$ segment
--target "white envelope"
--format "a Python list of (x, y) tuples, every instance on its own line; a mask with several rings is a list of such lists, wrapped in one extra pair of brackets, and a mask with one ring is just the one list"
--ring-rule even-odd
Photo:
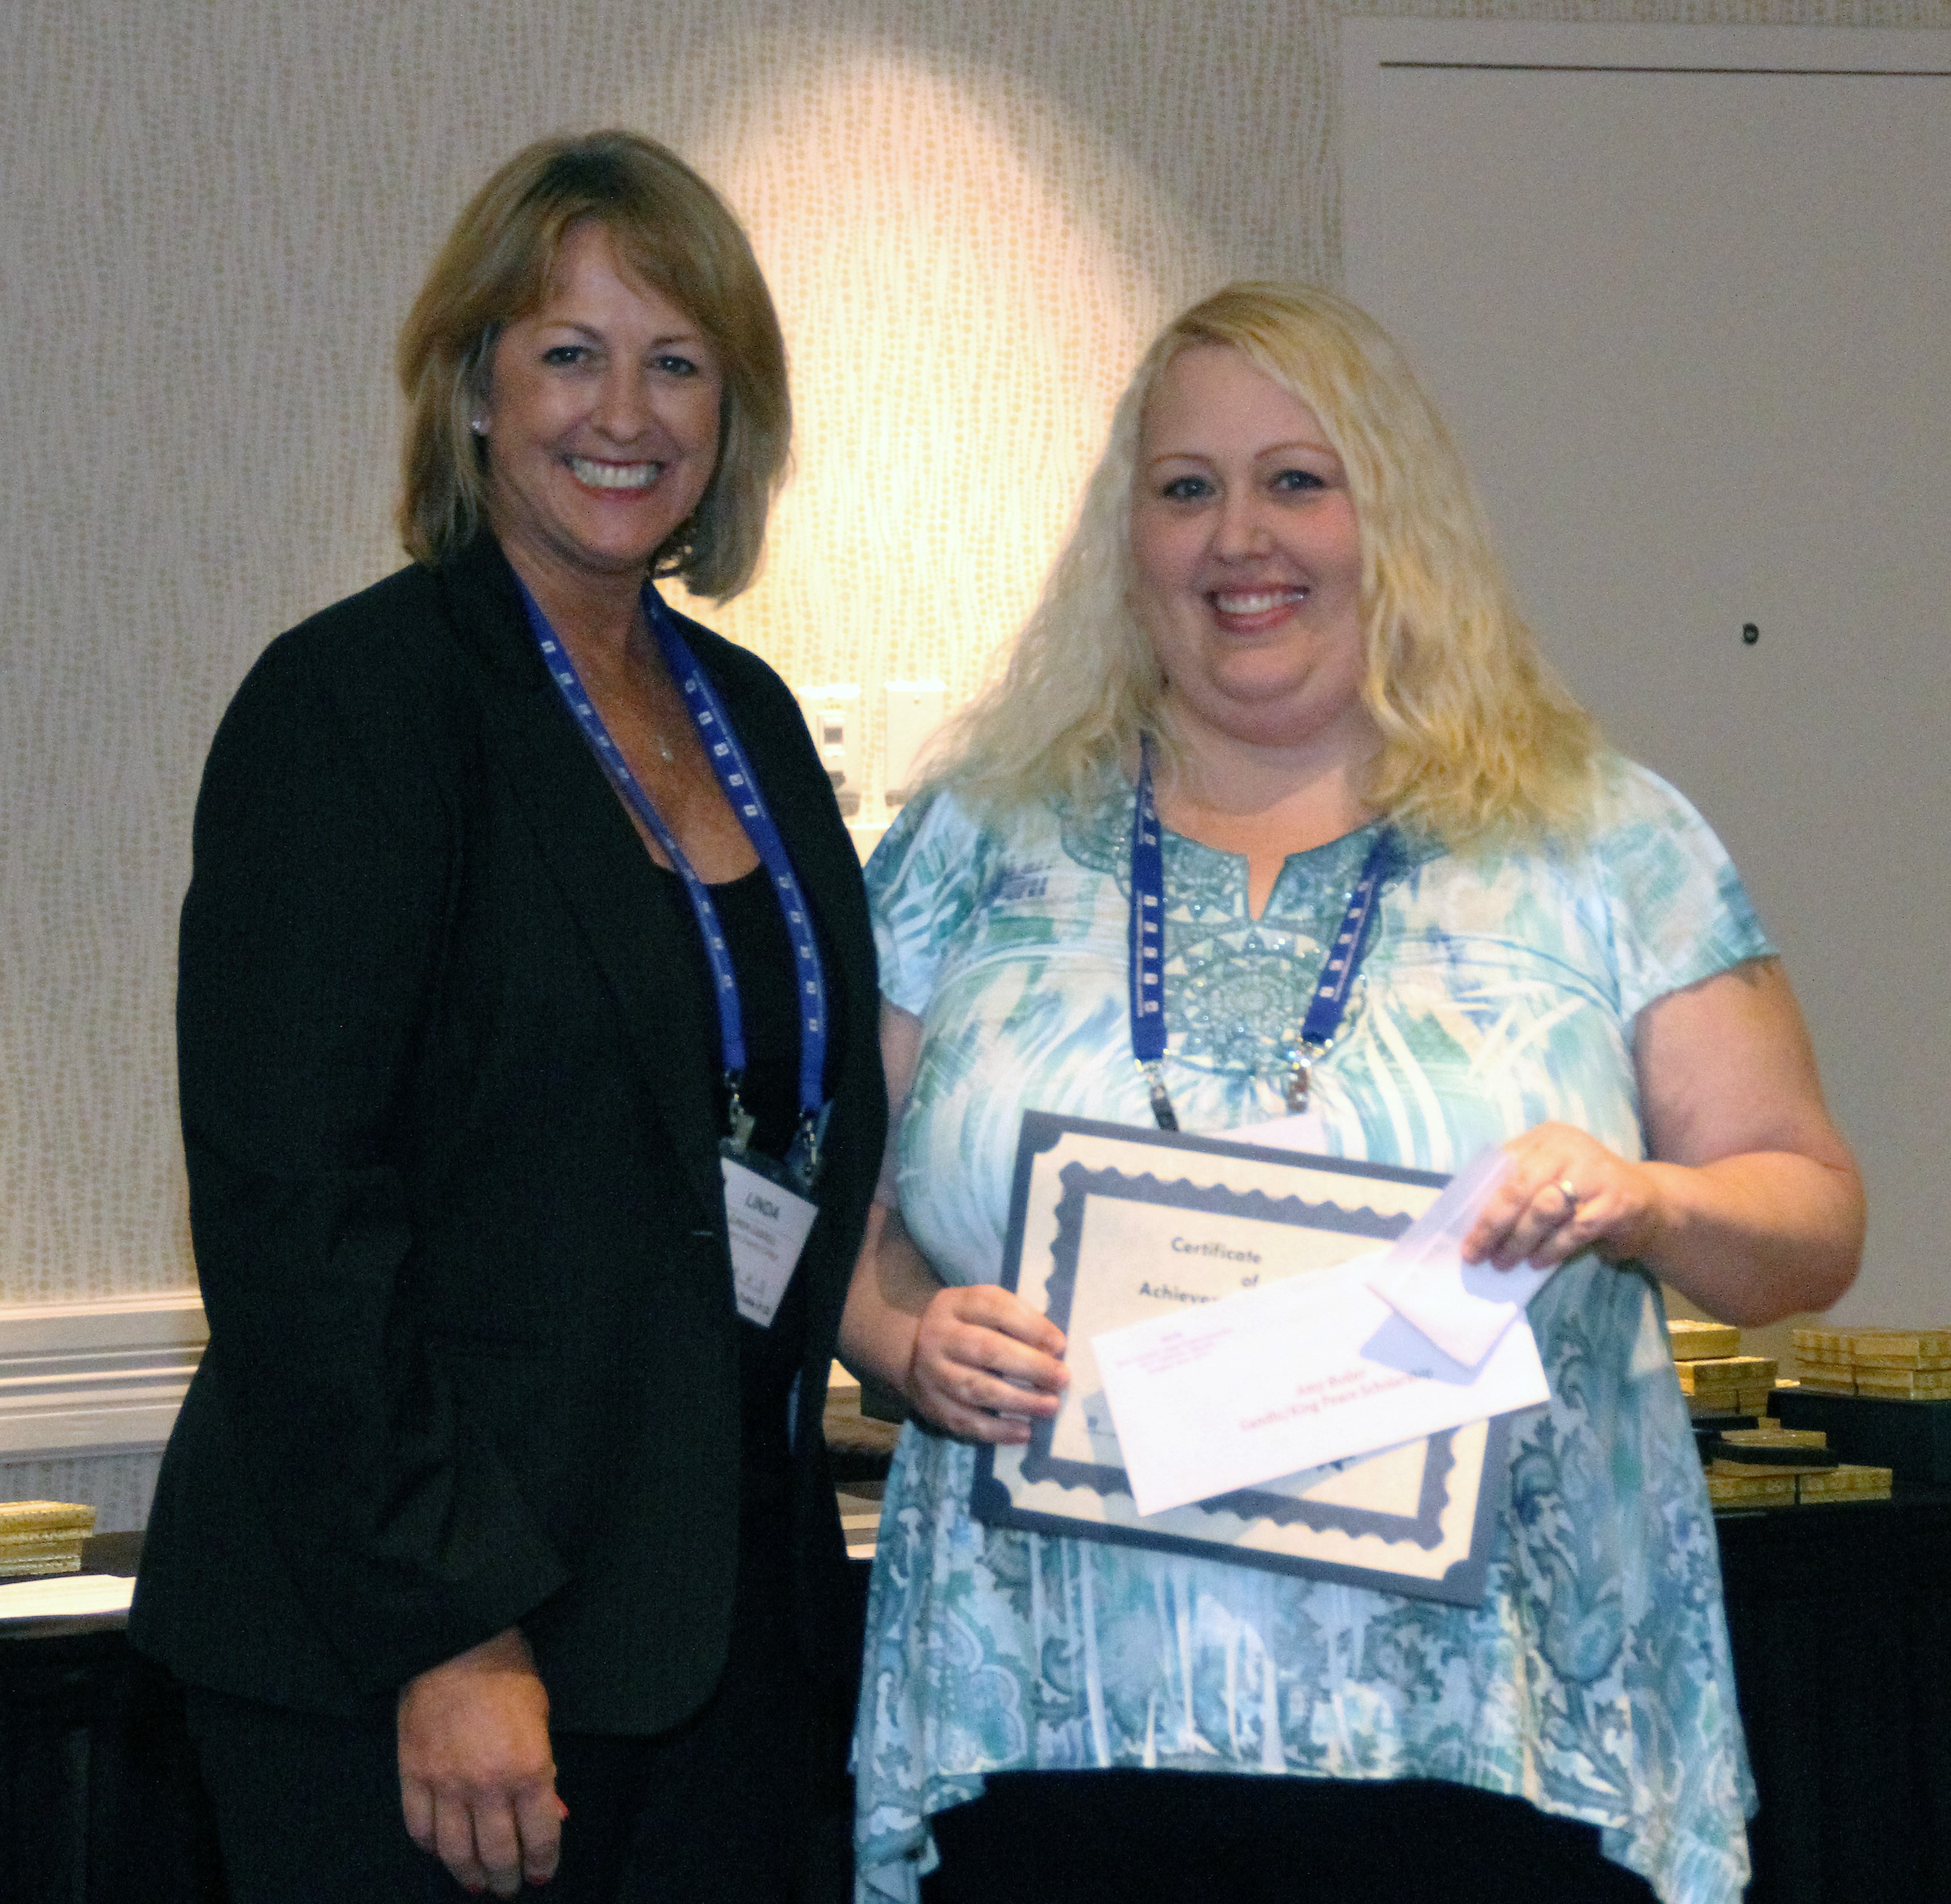
[[(1446, 1354), (1466, 1368), (1475, 1368), (1553, 1272), (1524, 1264), (1506, 1271), (1462, 1261), (1459, 1248), (1484, 1202), (1509, 1168), (1509, 1158), (1500, 1145), (1484, 1148), (1451, 1179), (1437, 1200), (1374, 1265), (1369, 1286)], [(1245, 1127), (1230, 1133), (1236, 1140), (1275, 1148), (1299, 1148), (1318, 1134), (1304, 1117)]]
[(1522, 1307), (1552, 1272), (1525, 1267), (1508, 1272), (1463, 1263), (1456, 1248), (1508, 1165), (1504, 1152), (1493, 1147), (1475, 1158), (1390, 1249), (1094, 1336), (1091, 1342), (1138, 1511), (1146, 1516), (1548, 1401), (1549, 1388)]
[(1500, 1146), (1481, 1151), (1371, 1271), (1368, 1285), (1453, 1360), (1475, 1370), (1554, 1271), (1525, 1264), (1506, 1270), (1463, 1261), (1459, 1247), (1486, 1200), (1509, 1169), (1509, 1158)]
[(1368, 1286), (1372, 1256), (1095, 1336), (1091, 1343), (1114, 1423), (1122, 1462), (1141, 1515), (1149, 1515), (1549, 1400), (1549, 1388), (1529, 1327), (1509, 1327), (1474, 1372), (1437, 1350)]

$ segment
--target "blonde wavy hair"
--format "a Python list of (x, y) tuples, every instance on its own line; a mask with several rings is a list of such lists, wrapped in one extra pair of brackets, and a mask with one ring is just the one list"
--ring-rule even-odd
[(723, 369), (718, 463), (698, 506), (652, 558), (652, 573), (679, 575), (695, 594), (722, 600), (742, 590), (757, 568), (769, 506), (786, 471), (791, 423), (784, 340), (769, 295), (742, 229), (710, 185), (666, 147), (629, 131), (543, 139), (517, 153), (479, 190), (449, 233), (404, 323), (398, 347), (398, 374), (408, 407), (398, 526), (409, 555), (431, 566), (473, 538), (488, 519), (489, 447), (470, 427), (485, 391), (495, 345), (507, 325), (538, 309), (549, 295), (558, 252), (570, 230), (587, 220), (602, 226), (629, 271), (685, 310), (717, 348)]
[(1455, 847), (1489, 837), (1576, 831), (1601, 743), (1595, 724), (1546, 665), (1516, 608), (1474, 489), (1447, 432), (1394, 343), (1374, 321), (1344, 298), (1317, 288), (1244, 282), (1228, 287), (1185, 311), (1153, 343), (1116, 409), (1108, 447), (1086, 487), (1075, 527), (998, 678), (958, 715), (944, 734), (933, 774), (985, 807), (1089, 801), (1126, 780), (1143, 734), (1151, 734), (1167, 774), (1186, 757), (1152, 644), (1134, 612), (1130, 526), (1143, 411), (1160, 376), (1183, 350), (1209, 344), (1231, 347), (1314, 413), (1345, 466), (1362, 546), (1361, 612), (1367, 665), (1362, 696), (1382, 738), (1359, 792), (1399, 825)]

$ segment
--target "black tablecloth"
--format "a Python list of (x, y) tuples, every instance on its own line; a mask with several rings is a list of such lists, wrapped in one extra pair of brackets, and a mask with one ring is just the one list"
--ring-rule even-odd
[[(165, 1674), (130, 1650), (119, 1619), (47, 1620), (0, 1627), (0, 1899), (6, 1904), (220, 1904), (223, 1896), (214, 1834), (185, 1733), (181, 1695)], [(86, 1571), (133, 1575), (140, 1553), (140, 1535), (104, 1535), (83, 1549)]]
[(1762, 1806), (1750, 1830), (1756, 1869), (1749, 1904), (1893, 1904), (1951, 1899), (1951, 1488), (1910, 1489), (1893, 1500), (1724, 1515), (1718, 1521), (1737, 1690)]
[[(1722, 1515), (1718, 1519), (1738, 1691), (1763, 1808), (1751, 1829), (1756, 1871), (1749, 1904), (1886, 1904), (1951, 1899), (1951, 1488), (1908, 1490), (1894, 1500)], [(222, 1904), (213, 1840), (183, 1731), (180, 1697), (160, 1672), (132, 1653), (116, 1625), (69, 1621), (0, 1628), (0, 1904)], [(140, 1537), (108, 1535), (90, 1544), (90, 1570), (133, 1572)], [(864, 1595), (867, 1567), (857, 1563), (854, 1576)]]

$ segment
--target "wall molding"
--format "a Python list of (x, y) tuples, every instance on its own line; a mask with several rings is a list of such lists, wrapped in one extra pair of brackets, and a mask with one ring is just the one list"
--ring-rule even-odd
[(196, 1292), (45, 1304), (0, 1304), (0, 1461), (155, 1453), (163, 1447), (208, 1339), (208, 1325)]

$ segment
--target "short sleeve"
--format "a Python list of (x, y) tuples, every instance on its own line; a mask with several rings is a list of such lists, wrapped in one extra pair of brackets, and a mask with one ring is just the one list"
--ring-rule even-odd
[(939, 789), (905, 807), (872, 855), (865, 874), (883, 996), (889, 1002), (919, 1017), (937, 989), (941, 965), (952, 940), (975, 910), (980, 889), (983, 834), (950, 790)]
[(1751, 959), (1775, 955), (1738, 873), (1719, 838), (1684, 796), (1648, 768), (1620, 760), (1609, 765), (1592, 845), (1612, 921), (1621, 1014), (1628, 1022), (1653, 1000)]

